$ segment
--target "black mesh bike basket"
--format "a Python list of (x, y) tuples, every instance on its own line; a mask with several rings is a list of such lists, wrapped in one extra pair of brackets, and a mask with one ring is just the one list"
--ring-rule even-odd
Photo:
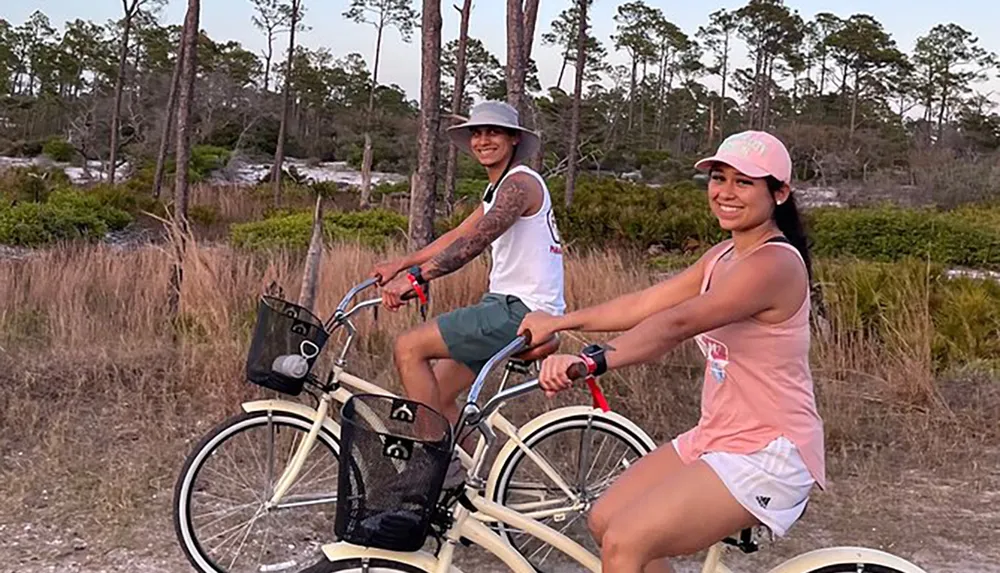
[(446, 472), (452, 456), (452, 429), (446, 418), (434, 410), (417, 402), (389, 396), (358, 394), (347, 400), (341, 411), (341, 450), (338, 480), (338, 499), (335, 521), (335, 533), (339, 540), (361, 546), (397, 551), (417, 551), (422, 547), (429, 533), (430, 520), (439, 498)]
[[(246, 375), (249, 382), (287, 394), (298, 395), (302, 391), (305, 379), (315, 363), (316, 357), (327, 342), (329, 334), (325, 329), (322, 321), (306, 308), (284, 300), (264, 296), (259, 302), (256, 322), (246, 364)], [(289, 375), (289, 371), (274, 371), (275, 366), (291, 364), (296, 365), (296, 361), (300, 367)]]

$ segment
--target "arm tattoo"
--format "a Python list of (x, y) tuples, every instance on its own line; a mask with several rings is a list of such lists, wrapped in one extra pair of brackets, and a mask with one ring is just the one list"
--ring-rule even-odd
[(516, 174), (507, 178), (498, 190), (496, 201), (492, 208), (480, 219), (467, 235), (459, 237), (444, 250), (430, 261), (426, 269), (421, 272), (427, 280), (448, 274), (459, 269), (484, 251), (487, 246), (514, 224), (525, 210), (530, 200), (530, 184), (536, 182), (527, 176)]

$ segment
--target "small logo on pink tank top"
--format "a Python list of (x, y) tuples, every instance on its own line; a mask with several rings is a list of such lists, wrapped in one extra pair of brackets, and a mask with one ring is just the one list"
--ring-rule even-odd
[(704, 335), (695, 337), (699, 347), (706, 358), (709, 369), (716, 381), (720, 383), (724, 381), (726, 374), (726, 367), (729, 362), (729, 354), (728, 347), (723, 343), (713, 338)]

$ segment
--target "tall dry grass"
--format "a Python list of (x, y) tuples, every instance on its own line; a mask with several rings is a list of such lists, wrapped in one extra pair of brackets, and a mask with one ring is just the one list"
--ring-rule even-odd
[[(0, 518), (61, 519), (104, 528), (129, 525), (143, 515), (154, 515), (167, 530), (170, 489), (189, 446), (215, 423), (238, 411), (238, 402), (268, 393), (243, 381), (243, 366), (259, 295), (272, 281), (281, 285), (287, 298), (297, 298), (302, 260), (290, 254), (258, 255), (194, 243), (189, 246), (178, 322), (167, 321), (167, 285), (172, 253), (152, 246), (126, 252), (104, 246), (55, 248), (25, 259), (0, 263), (0, 427), (0, 498), (13, 501)], [(884, 328), (866, 331), (857, 325), (857, 296), (848, 280), (828, 285), (829, 328), (816, 331), (814, 365), (821, 412), (826, 422), (830, 458), (857, 460), (884, 451), (917, 456), (956, 449), (969, 439), (984, 439), (983, 424), (997, 425), (1000, 413), (982, 406), (986, 399), (956, 409), (933, 376), (929, 349), (930, 325), (926, 285), (902, 278), (897, 286), (912, 306), (880, 316)], [(662, 361), (613, 373), (602, 380), (612, 404), (662, 441), (697, 422), (702, 360), (689, 342)], [(571, 308), (592, 304), (648, 285), (656, 278), (641, 266), (614, 253), (600, 252), (567, 258), (567, 301)], [(350, 367), (360, 375), (398, 391), (389, 356), (393, 336), (420, 320), (414, 309), (359, 318), (360, 337), (350, 356)], [(343, 294), (372, 268), (380, 253), (342, 244), (325, 250), (316, 302), (319, 314), (330, 313)], [(430, 315), (473, 302), (481, 295), (489, 271), (485, 261), (478, 261), (433, 285)], [(555, 404), (536, 395), (513, 407), (523, 418)], [(568, 336), (563, 348), (574, 351), (589, 341), (582, 336)], [(559, 398), (559, 403), (587, 401), (585, 391), (577, 390)]]

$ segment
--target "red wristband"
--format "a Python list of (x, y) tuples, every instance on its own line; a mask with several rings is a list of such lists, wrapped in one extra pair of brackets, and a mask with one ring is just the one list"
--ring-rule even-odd
[(586, 355), (581, 354), (579, 356), (587, 368), (589, 376), (593, 376), (596, 371), (597, 367), (597, 363), (590, 357)]
[(422, 286), (420, 284), (416, 279), (413, 274), (408, 273), (407, 277), (422, 304), (427, 304), (427, 297)]

